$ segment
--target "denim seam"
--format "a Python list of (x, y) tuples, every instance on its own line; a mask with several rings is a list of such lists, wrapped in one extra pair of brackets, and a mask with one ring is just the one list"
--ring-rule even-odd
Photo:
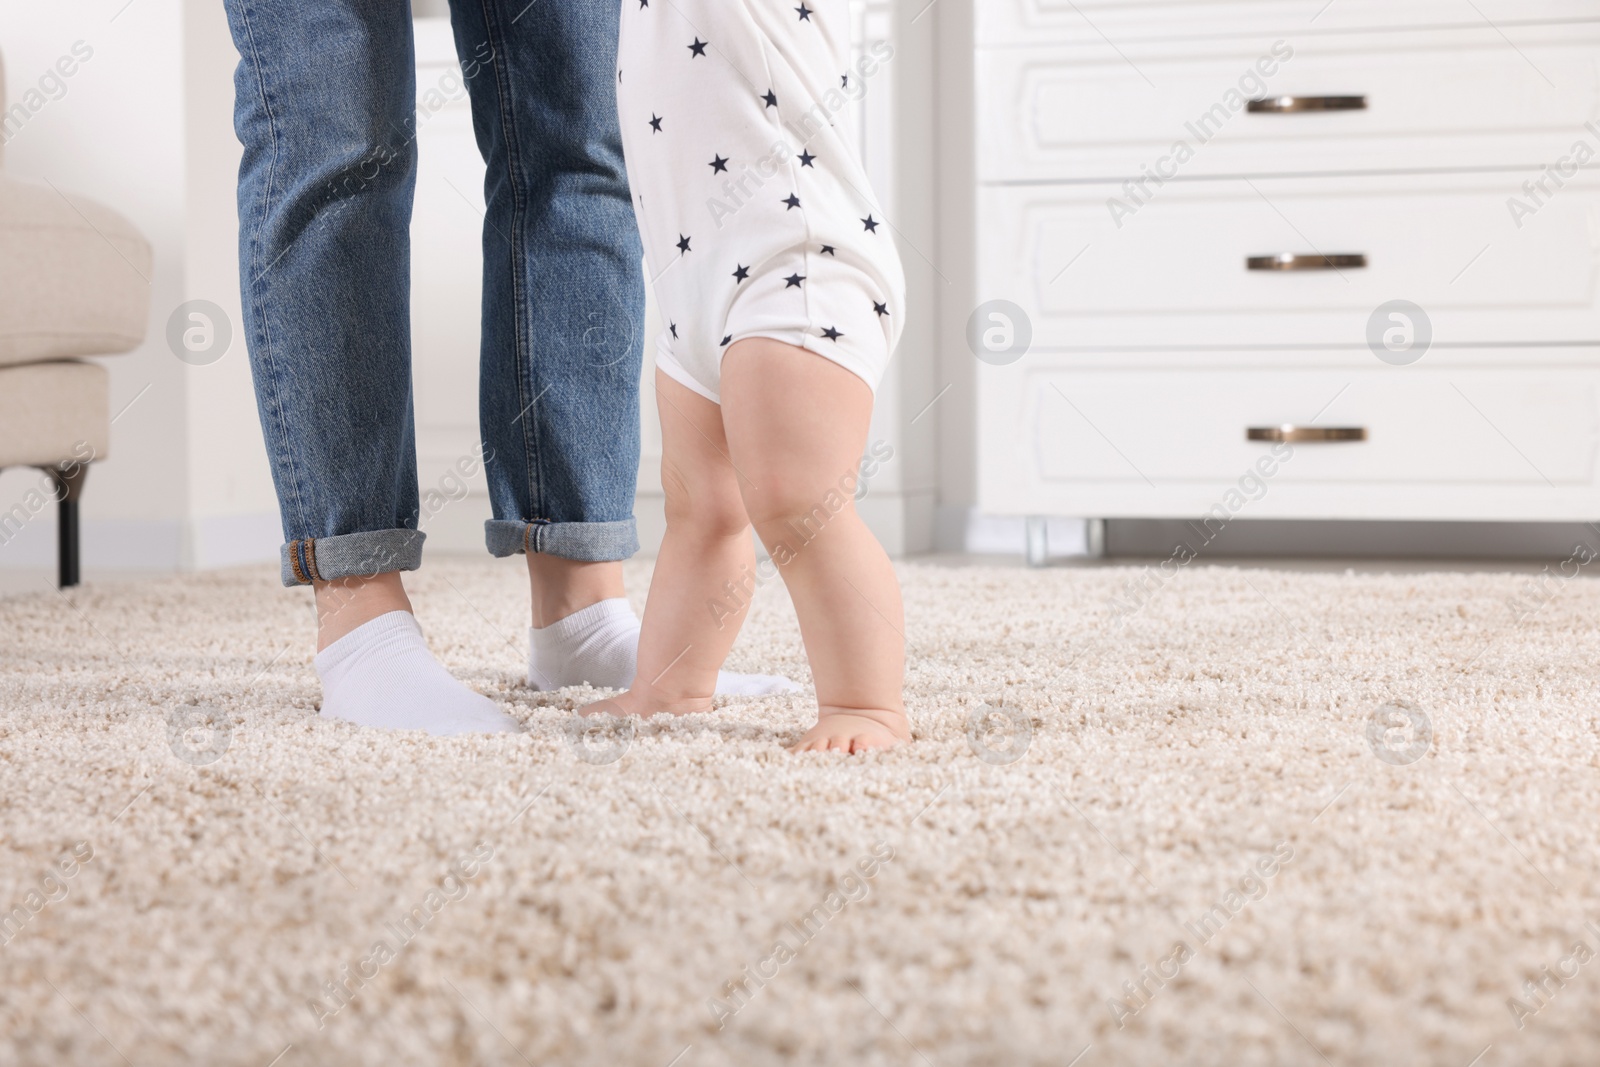
[[(521, 252), (526, 212), (516, 147), (519, 143), (515, 133), (515, 109), (508, 63), (496, 62), (495, 72), (503, 142), (512, 200), (510, 247), (515, 350), (517, 369), (518, 398), (523, 418), (529, 419), (521, 428), (524, 452), (526, 506), (533, 511), (541, 511), (543, 478), (539, 467), (538, 418), (531, 410), (541, 394), (535, 392), (537, 385), (527, 340), (528, 323), (525, 312), (527, 286)], [(491, 10), (490, 0), (482, 0), (480, 7), (483, 13), (485, 29), (497, 57), (506, 55), (506, 40)]]
[(305, 545), (306, 569), (313, 581), (322, 580), (317, 566), (315, 550), (316, 538), (306, 540)]
[[(251, 277), (248, 286), (262, 334), (263, 359), (268, 371), (266, 385), (281, 441), (292, 440), (279, 389), (279, 369), (271, 334), (270, 317), (258, 289), (265, 272), (258, 270), (262, 240), (271, 212), (273, 194), (281, 149), (278, 127), (266, 85), (263, 62), (256, 40), (248, 4), (241, 4), (239, 10), (251, 51), (252, 63), (272, 146), (272, 155), (259, 209), (261, 214), (251, 239)], [(293, 498), (293, 509), (301, 529), (309, 528), (299, 472), (291, 449), (284, 447), (280, 455), (289, 472), (288, 489)]]
[(309, 584), (301, 565), (299, 555), (300, 541), (296, 540), (290, 543), (288, 555), (291, 572), (299, 584)]

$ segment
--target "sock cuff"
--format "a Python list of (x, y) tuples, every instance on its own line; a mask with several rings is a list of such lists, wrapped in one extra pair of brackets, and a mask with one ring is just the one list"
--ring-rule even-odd
[(362, 649), (368, 647), (375, 642), (397, 634), (408, 634), (421, 637), (421, 629), (412, 613), (397, 609), (379, 616), (358, 627), (338, 640), (316, 655), (314, 665), (319, 675), (325, 675)]
[(530, 628), (531, 640), (547, 645), (550, 641), (564, 641), (581, 635), (600, 623), (614, 617), (625, 616), (631, 619), (638, 619), (625, 596), (603, 600), (580, 610), (543, 628)]

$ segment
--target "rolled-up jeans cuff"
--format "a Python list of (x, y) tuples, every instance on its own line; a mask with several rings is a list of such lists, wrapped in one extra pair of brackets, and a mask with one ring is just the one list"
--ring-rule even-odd
[(393, 529), (292, 541), (282, 547), (282, 582), (289, 587), (311, 584), (314, 580), (329, 581), (351, 577), (368, 577), (392, 571), (414, 571), (420, 567), (425, 534), (417, 530)]
[(610, 562), (628, 559), (639, 551), (636, 521), (631, 517), (625, 521), (573, 523), (529, 522), (518, 520), (490, 520), (485, 523), (487, 548), (494, 557), (505, 557), (521, 553), (543, 553), (581, 562)]

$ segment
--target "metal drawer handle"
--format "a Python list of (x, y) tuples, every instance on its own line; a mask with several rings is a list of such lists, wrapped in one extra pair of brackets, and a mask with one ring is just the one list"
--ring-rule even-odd
[(1304, 254), (1283, 253), (1269, 256), (1255, 256), (1247, 258), (1247, 269), (1251, 271), (1311, 271), (1367, 268), (1368, 262), (1365, 254)]
[(1269, 113), (1280, 114), (1367, 110), (1367, 96), (1361, 95), (1298, 96), (1285, 95), (1276, 97), (1254, 99), (1248, 102), (1248, 112), (1253, 113)]
[(1252, 441), (1299, 443), (1323, 443), (1364, 441), (1368, 439), (1367, 429), (1363, 427), (1318, 427), (1285, 424), (1271, 427), (1251, 427), (1247, 429), (1247, 440)]

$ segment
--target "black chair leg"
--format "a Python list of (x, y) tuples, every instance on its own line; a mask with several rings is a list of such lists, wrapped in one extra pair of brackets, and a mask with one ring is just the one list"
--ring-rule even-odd
[(88, 468), (87, 464), (74, 463), (61, 467), (43, 468), (55, 482), (58, 502), (58, 586), (63, 589), (74, 587), (80, 583), (80, 547), (79, 500)]

